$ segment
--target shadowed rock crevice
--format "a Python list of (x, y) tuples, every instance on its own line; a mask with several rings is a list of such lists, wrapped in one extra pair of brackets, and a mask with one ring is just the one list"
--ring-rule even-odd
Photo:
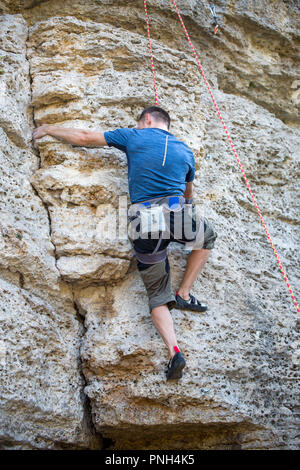
[[(77, 321), (82, 325), (82, 329), (78, 346), (78, 368), (83, 383), (83, 387), (81, 391), (81, 399), (83, 406), (83, 411), (84, 415), (82, 425), (83, 430), (86, 434), (92, 436), (88, 448), (94, 450), (103, 448), (103, 442), (101, 434), (96, 432), (93, 423), (91, 405), (87, 396), (84, 392), (84, 388), (86, 384), (85, 378), (82, 369), (82, 365), (80, 355), (80, 350), (86, 329), (84, 326), (84, 321), (82, 316), (81, 316), (75, 300), (74, 299), (74, 292), (72, 287), (73, 302), (73, 306), (76, 316)], [(52, 232), (51, 217), (48, 205), (39, 194), (33, 184), (32, 185), (33, 191), (35, 192), (42, 202), (47, 214), (49, 225), (49, 237), (52, 241)], [(27, 56), (27, 44), (29, 37), (28, 35), (26, 43), (26, 59), (28, 60), (29, 68), (29, 73), (31, 96), (32, 98), (32, 82), (33, 82), (31, 74), (30, 61)], [(56, 261), (56, 266), (60, 274), (60, 278), (64, 281), (64, 276), (62, 275), (57, 263), (58, 257), (55, 244), (53, 243), (54, 256)], [(73, 444), (64, 443), (66, 444), (57, 443), (61, 449), (70, 449), (74, 448)], [(39, 170), (41, 167), (41, 158), (39, 149), (33, 146), (33, 150), (39, 160)], [(37, 127), (35, 120), (34, 102), (31, 106), (32, 112), (32, 121), (35, 127)], [(22, 281), (22, 275), (20, 272), (20, 286)]]
[(103, 428), (103, 435), (108, 436), (111, 441), (107, 443), (107, 449), (112, 450), (116, 449), (123, 450), (128, 450), (132, 449), (141, 450), (161, 450), (162, 441), (170, 443), (164, 446), (164, 450), (179, 450), (184, 449), (189, 450), (212, 450), (216, 449), (223, 450), (242, 450), (241, 440), (246, 431), (252, 438), (255, 441), (262, 431), (250, 422), (231, 424), (223, 423), (205, 424), (179, 424), (165, 425), (163, 424), (149, 427), (145, 426), (131, 426), (121, 425), (119, 429), (111, 428)]
[(84, 389), (87, 384), (84, 373), (83, 368), (83, 364), (81, 358), (81, 349), (83, 340), (86, 333), (86, 328), (84, 325), (84, 317), (81, 312), (77, 304), (75, 295), (73, 289), (73, 304), (76, 315), (77, 320), (81, 323), (82, 327), (82, 332), (79, 345), (79, 367), (80, 373), (83, 383), (83, 388), (81, 392), (81, 397), (83, 405), (84, 413), (84, 421), (87, 431), (92, 437), (89, 449), (94, 450), (102, 450), (105, 448), (107, 440), (103, 438), (102, 434), (96, 431), (93, 421), (92, 414), (92, 406), (88, 396), (85, 393)]

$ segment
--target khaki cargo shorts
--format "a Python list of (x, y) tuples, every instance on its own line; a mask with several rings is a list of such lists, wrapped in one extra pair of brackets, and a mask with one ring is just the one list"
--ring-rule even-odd
[[(167, 304), (170, 310), (176, 306), (175, 296), (171, 284), (170, 266), (167, 255), (165, 260), (152, 264), (143, 263), (137, 260), (137, 265), (145, 286), (148, 295), (150, 312), (153, 308)], [(212, 224), (204, 217), (202, 217), (200, 223), (197, 219), (197, 229), (195, 232), (193, 240), (187, 239), (184, 235), (177, 239), (173, 234), (167, 239), (163, 239), (160, 246), (160, 250), (165, 249), (170, 243), (175, 242), (185, 245), (188, 250), (199, 249), (213, 249), (217, 234)], [(156, 246), (158, 241), (149, 237), (148, 239), (140, 238), (133, 240), (129, 238), (136, 252), (145, 254), (153, 252)], [(174, 233), (173, 228), (174, 221), (171, 217), (170, 226), (172, 233)], [(184, 208), (182, 211), (182, 225), (184, 220), (183, 214)], [(196, 220), (195, 225), (196, 228)]]

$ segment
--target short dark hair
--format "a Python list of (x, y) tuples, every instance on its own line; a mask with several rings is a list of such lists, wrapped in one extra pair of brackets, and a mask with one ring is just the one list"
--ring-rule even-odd
[(149, 106), (143, 110), (138, 120), (139, 121), (140, 121), (144, 118), (146, 114), (150, 114), (153, 115), (156, 120), (165, 122), (169, 130), (171, 120), (169, 115), (168, 112), (161, 108), (157, 106)]

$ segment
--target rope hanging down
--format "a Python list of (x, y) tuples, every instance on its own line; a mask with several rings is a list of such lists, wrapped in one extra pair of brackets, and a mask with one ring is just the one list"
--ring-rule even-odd
[[(232, 141), (229, 133), (208, 82), (203, 69), (188, 33), (178, 8), (176, 4), (175, 0), (171, 0), (174, 6), (179, 19), (196, 60), (204, 80), (207, 88), (224, 129), (233, 152), (243, 176), (254, 204), (256, 208), (267, 237), (270, 243), (277, 262), (291, 296), (293, 302), (299, 315), (300, 313), (300, 308), (297, 302), (290, 284), (278, 255), (275, 247), (263, 218), (255, 197), (253, 193), (239, 158)], [(149, 46), (151, 61), (154, 82), (155, 100), (157, 105), (157, 88), (156, 84), (155, 73), (151, 43), (149, 23), (146, 4), (147, 0), (144, 0), (145, 13), (146, 17)]]

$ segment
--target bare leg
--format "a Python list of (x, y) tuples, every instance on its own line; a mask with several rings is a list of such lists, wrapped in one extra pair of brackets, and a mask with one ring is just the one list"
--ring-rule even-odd
[(184, 276), (182, 282), (178, 291), (178, 293), (184, 300), (189, 300), (190, 290), (193, 284), (199, 273), (208, 259), (210, 255), (211, 250), (203, 249), (198, 250), (193, 250), (189, 256), (187, 262), (187, 264)]
[(151, 312), (153, 322), (155, 326), (169, 350), (171, 359), (174, 356), (175, 352), (173, 348), (177, 345), (177, 341), (175, 333), (174, 328), (173, 320), (167, 305), (163, 305), (158, 307), (153, 308)]

